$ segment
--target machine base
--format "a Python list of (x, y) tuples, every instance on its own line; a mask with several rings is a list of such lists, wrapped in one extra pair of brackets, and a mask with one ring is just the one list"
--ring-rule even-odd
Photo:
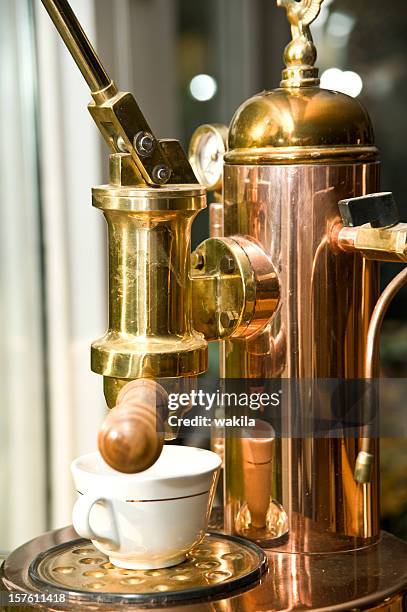
[[(402, 612), (405, 608), (405, 594), (407, 590), (407, 544), (383, 532), (380, 543), (365, 549), (346, 553), (302, 555), (267, 551), (269, 571), (258, 582), (261, 572), (257, 573), (257, 585), (250, 588), (242, 582), (240, 589), (245, 588), (244, 592), (231, 591), (226, 582), (217, 584), (217, 590), (201, 594), (203, 599), (195, 602), (184, 585), (178, 592), (180, 597), (170, 599), (168, 591), (158, 591), (149, 599), (117, 602), (117, 609), (130, 606), (134, 609), (152, 607), (159, 610), (168, 609), (192, 612), (234, 611), (239, 612), (261, 612), (309, 610), (329, 612), (356, 610), (380, 610), (384, 612)], [(77, 536), (71, 527), (42, 535), (14, 551), (5, 562), (1, 570), (1, 588), (6, 591), (40, 593), (45, 590), (44, 575), (41, 576), (43, 587), (35, 578), (34, 571), (40, 577), (40, 561), (59, 551), (66, 551)], [(85, 609), (87, 605), (86, 597), (79, 604), (78, 595), (66, 588), (67, 603), (38, 604), (37, 609), (62, 610)], [(104, 602), (105, 594), (96, 589), (97, 597), (88, 602), (92, 610), (112, 610), (112, 600)], [(88, 550), (84, 558), (96, 552), (87, 544), (76, 540), (77, 550), (85, 546)], [(209, 537), (218, 538), (226, 544), (236, 542), (235, 538), (225, 538), (221, 534)], [(252, 545), (248, 542), (248, 550), (257, 550)], [(70, 574), (61, 574), (63, 581)], [(123, 575), (123, 581), (132, 577)], [(95, 576), (93, 582), (102, 581)], [(137, 590), (137, 583), (132, 588)]]

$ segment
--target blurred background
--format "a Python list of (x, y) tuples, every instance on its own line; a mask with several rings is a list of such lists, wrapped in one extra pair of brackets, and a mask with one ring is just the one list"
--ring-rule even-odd
[[(91, 206), (90, 188), (107, 180), (107, 150), (86, 109), (90, 97), (85, 83), (55, 32), (39, 0), (0, 0), (0, 113), (2, 129), (0, 141), (0, 404), (0, 550), (9, 550), (43, 531), (70, 523), (73, 494), (69, 465), (74, 456), (95, 449), (97, 429), (105, 413), (101, 380), (89, 369), (89, 344), (104, 332), (106, 323), (106, 261), (104, 220)], [(272, 0), (72, 0), (72, 5), (120, 89), (132, 90), (158, 137), (178, 137), (186, 147), (195, 127), (208, 122), (228, 123), (241, 102), (261, 90), (279, 85), (283, 50), (290, 37), (285, 13)], [(407, 6), (404, 0), (394, 0), (391, 4), (378, 0), (325, 0), (320, 18), (312, 29), (319, 51), (322, 85), (359, 97), (371, 113), (383, 162), (383, 189), (394, 191), (403, 218), (407, 220), (407, 118)], [(407, 539), (407, 443), (403, 440), (384, 440), (382, 457), (383, 527)], [(382, 347), (383, 376), (407, 377), (407, 292), (399, 296), (387, 317)], [(201, 214), (194, 231), (195, 243), (208, 236), (207, 216)], [(399, 268), (386, 264), (381, 281), (386, 284)]]

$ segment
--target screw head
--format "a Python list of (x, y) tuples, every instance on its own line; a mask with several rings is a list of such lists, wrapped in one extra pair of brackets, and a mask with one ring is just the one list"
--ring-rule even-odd
[(146, 157), (150, 156), (153, 152), (155, 148), (156, 143), (153, 135), (147, 132), (139, 132), (134, 138), (134, 146), (138, 154), (142, 157)]
[(153, 178), (156, 183), (161, 184), (167, 183), (171, 176), (171, 171), (169, 167), (164, 165), (159, 165), (154, 168), (152, 174)]
[(202, 254), (202, 253), (196, 251), (191, 254), (191, 267), (194, 269), (198, 270), (202, 270), (204, 266), (204, 258)]
[(120, 152), (125, 153), (129, 152), (128, 151), (126, 144), (122, 136), (120, 134), (116, 139), (116, 144)]
[(227, 254), (222, 257), (222, 258), (220, 262), (220, 271), (225, 274), (232, 274), (235, 270), (236, 265), (234, 259), (231, 255)]
[(239, 318), (237, 313), (232, 311), (226, 311), (221, 313), (220, 318), (220, 322), (223, 328), (226, 329), (232, 329), (236, 324)]

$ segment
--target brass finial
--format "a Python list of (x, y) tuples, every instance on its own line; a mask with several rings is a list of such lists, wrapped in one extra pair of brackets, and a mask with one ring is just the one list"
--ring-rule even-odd
[(319, 85), (319, 70), (314, 66), (317, 56), (317, 52), (312, 37), (309, 26), (316, 19), (320, 12), (323, 0), (277, 0), (277, 5), (286, 8), (288, 19), (291, 25), (291, 30), (293, 39), (288, 45), (285, 50), (284, 56), (286, 68), (283, 72), (283, 79), (281, 82), (281, 87), (290, 88), (307, 87)]

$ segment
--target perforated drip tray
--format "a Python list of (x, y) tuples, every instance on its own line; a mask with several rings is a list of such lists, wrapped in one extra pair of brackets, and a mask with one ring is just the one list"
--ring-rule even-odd
[(88, 541), (81, 539), (72, 541), (56, 546), (37, 556), (29, 567), (29, 577), (37, 588), (48, 593), (65, 593), (71, 602), (76, 598), (82, 600), (94, 600), (105, 603), (123, 602), (152, 605), (157, 604), (214, 598), (243, 589), (257, 583), (267, 567), (267, 557), (257, 545), (239, 538), (216, 533), (208, 533), (200, 544), (190, 552), (186, 561), (179, 565), (170, 568), (154, 570), (127, 570), (117, 568)]

